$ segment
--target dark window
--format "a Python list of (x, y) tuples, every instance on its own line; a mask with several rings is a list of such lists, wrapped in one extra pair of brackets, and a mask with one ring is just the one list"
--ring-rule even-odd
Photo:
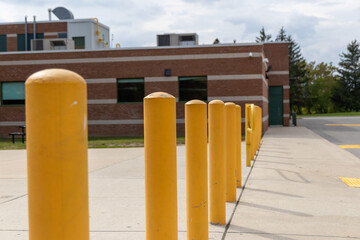
[(142, 78), (137, 78), (135, 79), (117, 79), (118, 97), (118, 102), (142, 102), (145, 94), (144, 85), (144, 79)]
[(24, 104), (25, 102), (25, 86), (24, 82), (3, 82), (1, 85), (1, 101), (2, 105), (15, 105)]
[(191, 35), (187, 36), (180, 36), (180, 41), (195, 41), (195, 36)]
[(170, 46), (170, 35), (158, 35), (158, 46)]
[[(25, 34), (18, 34), (17, 37), (17, 43), (18, 51), (26, 51), (25, 48)], [(27, 34), (27, 51), (31, 50), (31, 41), (33, 38), (33, 34)], [(44, 39), (44, 34), (42, 33), (36, 33), (36, 39)]]
[(188, 101), (196, 99), (204, 101), (207, 101), (207, 78), (206, 76), (202, 76), (200, 77), (179, 77), (179, 101)]
[(6, 35), (0, 35), (0, 52), (6, 52), (7, 50), (7, 39)]
[(74, 41), (75, 49), (85, 49), (85, 37), (74, 37), (72, 38)]
[(67, 38), (67, 32), (61, 32), (59, 33), (58, 34), (58, 38)]

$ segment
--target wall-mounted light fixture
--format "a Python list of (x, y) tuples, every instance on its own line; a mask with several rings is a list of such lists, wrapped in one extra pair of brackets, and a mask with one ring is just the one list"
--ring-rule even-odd
[(165, 69), (164, 72), (164, 76), (171, 76), (171, 69)]

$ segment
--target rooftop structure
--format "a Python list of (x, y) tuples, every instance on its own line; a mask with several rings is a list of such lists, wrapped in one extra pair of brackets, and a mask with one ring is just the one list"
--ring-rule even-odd
[(161, 47), (166, 46), (191, 46), (198, 45), (198, 35), (195, 33), (184, 33), (180, 34), (170, 33), (172, 34), (167, 34), (157, 35), (157, 46)]
[[(24, 22), (0, 23), (0, 52), (21, 51), (61, 50), (82, 49), (90, 50), (91, 49), (103, 49), (108, 48), (110, 39), (109, 34), (109, 27), (99, 22), (97, 18), (81, 19), (72, 19), (73, 15), (69, 13), (69, 17), (61, 17), (63, 20), (51, 20), (51, 18), (47, 21), (36, 21), (35, 15), (33, 21), (28, 21), (26, 16)], [(55, 12), (56, 8), (52, 11)]]

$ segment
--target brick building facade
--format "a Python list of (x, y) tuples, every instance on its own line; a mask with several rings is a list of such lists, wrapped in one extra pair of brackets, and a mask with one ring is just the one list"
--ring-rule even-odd
[(233, 102), (241, 106), (243, 122), (245, 103), (253, 103), (263, 108), (263, 128), (265, 132), (269, 124), (269, 96), (269, 90), (275, 87), (281, 90), (281, 121), (284, 126), (289, 126), (289, 80), (288, 43), (255, 43), (253, 44), (232, 44), (206, 45), (186, 47), (162, 47), (126, 49), (38, 52), (14, 52), (0, 53), (0, 81), (2, 90), (0, 94), (5, 94), (10, 96), (1, 96), (0, 115), (0, 137), (6, 137), (10, 132), (19, 130), (18, 126), (25, 124), (25, 105), (15, 101), (13, 105), (7, 98), (11, 98), (11, 83), (18, 82), (23, 82), (33, 73), (40, 70), (50, 68), (62, 68), (71, 70), (83, 76), (87, 82), (88, 96), (88, 112), (89, 136), (143, 136), (143, 105), (141, 99), (148, 94), (158, 91), (168, 92), (177, 98), (177, 127), (179, 136), (184, 134), (184, 104), (192, 94), (200, 94), (202, 99), (206, 101), (217, 99)]

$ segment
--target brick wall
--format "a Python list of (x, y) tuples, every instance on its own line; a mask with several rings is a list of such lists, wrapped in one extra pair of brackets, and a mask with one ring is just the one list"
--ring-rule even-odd
[(264, 51), (266, 56), (269, 60), (269, 64), (273, 67), (267, 74), (269, 78), (269, 86), (283, 86), (283, 122), (284, 126), (290, 126), (289, 116), (290, 118), (290, 106), (289, 101), (290, 97), (289, 92), (289, 71), (288, 48), (288, 43), (265, 43), (264, 46)]
[[(284, 51), (288, 44), (256, 44), (252, 45), (243, 45), (177, 48), (126, 49), (95, 51), (77, 51), (44, 53), (40, 52), (23, 54), (0, 54), (0, 82), (24, 81), (33, 73), (43, 69), (52, 68), (62, 68), (74, 71), (83, 76), (87, 81), (88, 94), (89, 136), (136, 136), (143, 135), (143, 105), (139, 103), (117, 103), (117, 78), (145, 78), (145, 95), (158, 91), (168, 92), (178, 99), (179, 95), (178, 76), (207, 76), (208, 90), (208, 100), (219, 98), (225, 101), (231, 101), (242, 106), (242, 118), (244, 118), (245, 103), (253, 103), (263, 108), (263, 129), (266, 130), (268, 125), (268, 85), (279, 84), (288, 85), (288, 77), (281, 75), (270, 75), (269, 80), (265, 79), (266, 66), (263, 60), (263, 56), (268, 57), (271, 65), (274, 60), (273, 71), (288, 71), (288, 65), (283, 61), (288, 54)], [(17, 126), (4, 126), (4, 122), (23, 122), (25, 119), (24, 106), (0, 106), (0, 136), (5, 136)], [(184, 103), (177, 102), (178, 135), (184, 135)], [(164, 69), (171, 69), (172, 76), (164, 77)], [(288, 89), (284, 89), (284, 100), (288, 95)], [(250, 58), (249, 52), (253, 52)], [(284, 102), (284, 114), (286, 106)]]

